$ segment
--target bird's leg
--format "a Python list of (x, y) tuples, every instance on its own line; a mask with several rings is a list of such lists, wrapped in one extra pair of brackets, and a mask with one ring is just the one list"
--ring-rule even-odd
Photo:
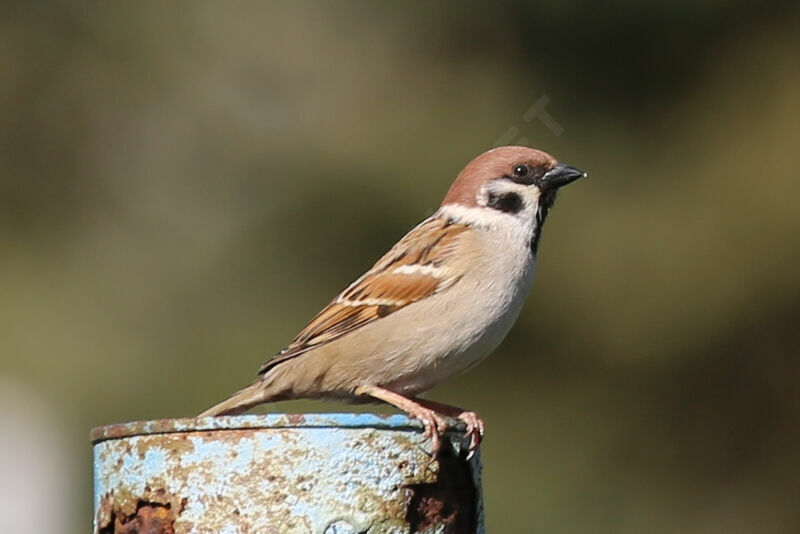
[(467, 434), (470, 438), (469, 452), (467, 458), (468, 459), (472, 457), (478, 448), (485, 434), (485, 426), (483, 420), (479, 418), (475, 412), (470, 411), (466, 411), (458, 407), (426, 399), (414, 398), (417, 403), (438, 413), (463, 421), (466, 425)]
[(431, 439), (432, 451), (432, 456), (437, 456), (441, 445), (441, 441), (440, 434), (446, 430), (447, 426), (447, 421), (442, 417), (435, 410), (424, 406), (414, 399), (409, 398), (387, 389), (376, 386), (365, 385), (357, 387), (353, 392), (357, 395), (367, 395), (392, 405), (405, 412), (409, 415), (421, 421), (425, 429), (424, 436)]

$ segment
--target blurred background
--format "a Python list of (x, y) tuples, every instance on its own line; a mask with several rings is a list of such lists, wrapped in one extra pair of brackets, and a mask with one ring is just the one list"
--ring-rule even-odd
[[(562, 190), (541, 242), (539, 268), (529, 304), (501, 349), (477, 369), (434, 390), (431, 397), (477, 410), (487, 421), (484, 480), (489, 532), (596, 533), (800, 533), (800, 227), (798, 153), (800, 134), (800, 10), (795, 2), (741, 0), (702, 2), (583, 2), (307, 3), (206, 2), (142, 3), (3, 2), (0, 6), (0, 282), (0, 522), (12, 532), (85, 532), (91, 520), (90, 427), (114, 422), (194, 415), (251, 380), (260, 364), (288, 343), (315, 313), (410, 228), (435, 209), (454, 176), (470, 158), (497, 144), (528, 144), (589, 172), (591, 178)], [(302, 402), (271, 406), (270, 410), (346, 411), (345, 405)]]

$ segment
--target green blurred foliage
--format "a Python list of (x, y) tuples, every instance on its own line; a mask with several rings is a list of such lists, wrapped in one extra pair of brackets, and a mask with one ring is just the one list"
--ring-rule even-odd
[[(117, 421), (193, 415), (249, 381), (260, 364), (289, 341), (314, 313), (434, 207), (461, 166), (515, 127), (518, 139), (588, 171), (591, 179), (563, 190), (541, 243), (539, 269), (530, 301), (506, 342), (486, 363), (431, 393), (436, 398), (475, 409), (487, 420), (489, 433), (483, 449), (488, 523), (491, 532), (793, 533), (800, 530), (800, 373), (798, 320), (800, 316), (800, 174), (796, 163), (800, 124), (800, 11), (793, 2), (715, 1), (701, 3), (452, 2), (429, 3), (2, 3), (0, 18), (0, 375), (30, 386), (57, 410), (83, 477), (74, 482), (83, 495), (76, 533), (90, 516), (89, 427)], [(561, 136), (522, 114), (544, 95), (548, 111), (564, 130)], [(343, 406), (300, 402), (268, 409), (332, 411)]]

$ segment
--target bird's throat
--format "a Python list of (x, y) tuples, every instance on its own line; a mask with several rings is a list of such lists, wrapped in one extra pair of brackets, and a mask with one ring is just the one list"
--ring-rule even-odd
[(530, 248), (532, 256), (536, 256), (543, 226), (548, 214), (554, 203), (556, 195), (556, 190), (543, 192), (540, 197), (535, 214), (535, 222), (530, 243)]

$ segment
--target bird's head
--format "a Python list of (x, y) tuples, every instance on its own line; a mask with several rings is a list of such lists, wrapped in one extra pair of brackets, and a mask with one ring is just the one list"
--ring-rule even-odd
[(584, 171), (559, 162), (545, 152), (523, 146), (503, 146), (488, 151), (473, 159), (459, 174), (445, 197), (442, 206), (455, 205), (471, 208), (486, 208), (520, 219), (529, 225), (533, 224), (532, 248), (535, 252), (541, 228), (548, 213), (554, 202), (557, 190), (561, 187), (587, 175)]

